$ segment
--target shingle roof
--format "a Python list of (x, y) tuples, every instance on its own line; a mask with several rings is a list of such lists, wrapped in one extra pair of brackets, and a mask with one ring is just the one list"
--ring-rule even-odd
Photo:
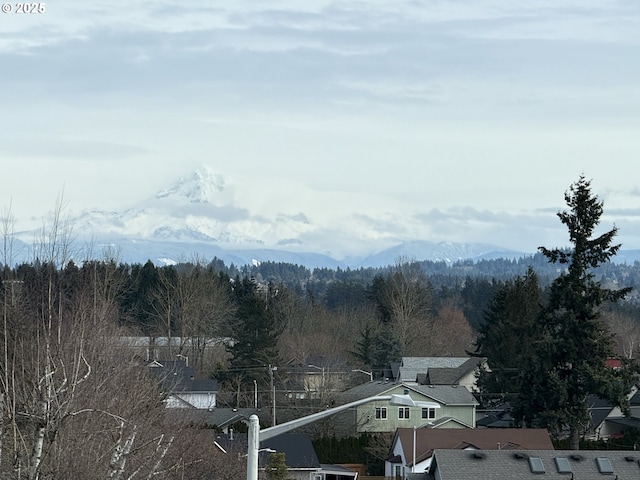
[(268, 448), (285, 453), (285, 462), (288, 467), (293, 468), (320, 468), (321, 466), (310, 439), (307, 434), (293, 433), (285, 433), (264, 441), (260, 442), (260, 448)]
[(447, 405), (478, 405), (477, 401), (473, 395), (466, 388), (454, 385), (410, 385), (409, 388), (422, 394), (440, 403)]
[(384, 382), (368, 382), (341, 393), (336, 396), (336, 403), (343, 404), (366, 398), (383, 395), (387, 395), (390, 391), (401, 386), (419, 393), (439, 403), (447, 405), (477, 405), (478, 403), (470, 392), (465, 387), (439, 385), (433, 386)]
[(375, 396), (383, 395), (384, 393), (397, 387), (401, 384), (397, 383), (387, 382), (381, 381), (377, 381), (373, 382), (369, 382), (359, 385), (336, 395), (336, 404), (346, 404), (358, 400)]
[[(581, 480), (627, 479), (640, 477), (640, 453), (630, 451), (575, 451), (531, 450), (527, 451), (485, 450), (479, 451), (439, 450), (434, 451), (434, 460), (431, 465), (430, 475), (438, 468), (441, 480), (475, 480), (479, 479), (506, 480), (568, 480), (572, 477)], [(601, 473), (596, 458), (606, 458), (612, 469), (612, 474)], [(528, 458), (539, 458), (544, 471), (537, 474), (533, 472)], [(559, 473), (555, 458), (564, 458), (566, 465), (570, 468), (570, 473)]]
[[(478, 449), (489, 450), (507, 447), (508, 449), (519, 448), (526, 450), (554, 450), (548, 431), (543, 429), (472, 429), (440, 428), (436, 429), (426, 428), (416, 429), (416, 458), (419, 462), (430, 456), (432, 451), (439, 449), (460, 449), (466, 446), (473, 446)], [(413, 459), (413, 438), (414, 430), (410, 427), (397, 429), (394, 443), (399, 440), (404, 451), (404, 459)]]
[(399, 367), (398, 378), (399, 381), (403, 381), (416, 382), (418, 374), (426, 374), (430, 368), (457, 368), (459, 367), (469, 360), (470, 357), (402, 357), (401, 367)]
[(243, 421), (247, 424), (250, 416), (254, 414), (258, 415), (263, 421), (267, 419), (268, 413), (258, 410), (250, 408), (222, 408), (216, 407), (211, 410), (199, 409), (167, 409), (166, 415), (169, 420), (197, 425), (216, 426), (223, 429), (239, 421)]
[(173, 392), (217, 392), (218, 388), (217, 381), (212, 379), (195, 379), (195, 371), (192, 367), (188, 367), (184, 361), (179, 360), (177, 361), (155, 361), (150, 364), (150, 372), (158, 378), (166, 389)]
[[(297, 433), (285, 433), (264, 441), (260, 441), (260, 449), (271, 449), (285, 454), (285, 462), (288, 467), (294, 469), (319, 469), (321, 466), (318, 459), (310, 439), (308, 435)], [(229, 435), (223, 434), (216, 434), (215, 441), (227, 451), (247, 452), (247, 434), (235, 433), (232, 439)], [(268, 461), (268, 452), (263, 451), (259, 453), (259, 463), (260, 467), (264, 468)]]
[(430, 367), (427, 372), (423, 383), (438, 385), (450, 385), (459, 384), (459, 381), (467, 374), (475, 370), (478, 366), (480, 359), (478, 358), (472, 357), (457, 367)]

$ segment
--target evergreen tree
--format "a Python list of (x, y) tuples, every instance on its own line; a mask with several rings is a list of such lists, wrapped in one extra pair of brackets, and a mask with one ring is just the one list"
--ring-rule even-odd
[(265, 469), (266, 475), (268, 480), (285, 480), (289, 479), (288, 471), (285, 459), (285, 454), (278, 452), (273, 452), (269, 454), (268, 463)]
[(485, 321), (480, 328), (474, 355), (487, 358), (490, 369), (482, 368), (479, 373), (478, 384), (484, 400), (489, 401), (495, 398), (509, 400), (509, 393), (521, 391), (523, 387), (520, 383), (521, 377), (518, 372), (524, 366), (528, 365), (532, 355), (531, 337), (535, 334), (537, 321), (541, 306), (541, 295), (536, 273), (530, 268), (525, 276), (506, 282), (498, 291), (490, 303), (485, 315)]
[(569, 428), (571, 440), (570, 448), (577, 449), (581, 430), (588, 424), (589, 418), (585, 401), (588, 395), (593, 394), (626, 408), (630, 372), (629, 368), (616, 371), (605, 365), (607, 359), (613, 356), (613, 340), (599, 314), (601, 304), (606, 301), (614, 302), (625, 297), (630, 289), (611, 290), (604, 288), (594, 278), (593, 269), (610, 260), (621, 246), (612, 243), (617, 231), (616, 227), (598, 236), (593, 236), (603, 214), (603, 203), (592, 194), (590, 182), (582, 176), (564, 195), (570, 210), (557, 213), (561, 221), (567, 227), (572, 249), (540, 249), (550, 262), (566, 265), (566, 271), (554, 280), (549, 290), (548, 300), (542, 309), (531, 361), (522, 366), (526, 368), (523, 379), (528, 388), (522, 391), (515, 403), (514, 417), (528, 424), (539, 424), (555, 430)]
[(273, 310), (267, 308), (268, 304), (265, 293), (259, 292), (257, 284), (249, 279), (245, 278), (241, 280), (236, 279), (234, 291), (237, 308), (235, 315), (235, 320), (232, 326), (233, 345), (228, 347), (228, 351), (232, 354), (231, 363), (232, 367), (252, 367), (260, 365), (277, 365), (279, 361), (277, 343), (281, 330), (274, 319)]

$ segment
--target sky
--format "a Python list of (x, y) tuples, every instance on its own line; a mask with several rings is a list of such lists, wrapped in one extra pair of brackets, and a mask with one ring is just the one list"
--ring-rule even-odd
[(119, 210), (148, 197), (203, 164), (242, 188), (239, 202), (259, 215), (298, 214), (337, 225), (354, 217), (403, 239), (485, 242), (524, 251), (567, 244), (567, 234), (554, 213), (564, 208), (564, 192), (582, 175), (592, 180), (593, 191), (605, 202), (604, 229), (616, 225), (624, 248), (640, 248), (640, 188), (636, 167), (640, 153), (640, 3), (635, 0), (539, 0), (519, 3), (505, 0), (322, 0), (146, 2), (58, 0), (44, 3), (44, 13), (19, 14), (14, 11), (0, 14), (0, 207), (14, 215), (18, 230), (42, 221), (61, 194), (71, 213), (92, 209)]

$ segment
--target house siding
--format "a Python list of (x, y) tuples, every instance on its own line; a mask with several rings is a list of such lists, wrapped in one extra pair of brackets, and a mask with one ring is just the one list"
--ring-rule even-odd
[(213, 409), (216, 405), (216, 394), (212, 392), (194, 393), (183, 392), (170, 395), (167, 399), (166, 408), (186, 408), (207, 409)]
[[(387, 401), (377, 401), (358, 406), (356, 416), (357, 432), (392, 432), (399, 428), (421, 427), (445, 417), (451, 417), (471, 427), (475, 427), (475, 404), (459, 405), (446, 405), (441, 402), (412, 390), (408, 390), (408, 395), (416, 402), (427, 401), (440, 404), (440, 408), (436, 409), (436, 419), (422, 419), (422, 407), (400, 407), (396, 405), (392, 405)], [(404, 385), (398, 385), (397, 387), (384, 394), (405, 394), (408, 389)], [(376, 418), (376, 408), (386, 408), (387, 419)], [(408, 409), (410, 418), (399, 418), (399, 408)]]

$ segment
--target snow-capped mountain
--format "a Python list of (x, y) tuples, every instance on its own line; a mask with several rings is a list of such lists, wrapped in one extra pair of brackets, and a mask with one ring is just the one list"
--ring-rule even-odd
[[(329, 220), (304, 212), (303, 194), (287, 192), (289, 201), (279, 203), (283, 211), (261, 211), (261, 192), (243, 190), (243, 181), (227, 178), (207, 167), (202, 167), (149, 197), (120, 212), (97, 210), (85, 211), (74, 220), (74, 230), (79, 242), (90, 240), (95, 246), (93, 251), (106, 248), (118, 252), (122, 261), (131, 263), (151, 260), (159, 264), (185, 260), (194, 255), (209, 259), (216, 257), (230, 263), (243, 265), (268, 260), (300, 264), (311, 267), (340, 267), (381, 266), (393, 264), (398, 258), (421, 260), (443, 260), (448, 262), (490, 255), (514, 258), (523, 254), (495, 246), (480, 244), (436, 243), (421, 241), (404, 242), (375, 223), (379, 219), (337, 211)], [(33, 238), (32, 231), (20, 236), (26, 242)], [(357, 245), (349, 250), (340, 249), (340, 244)], [(379, 220), (390, 222), (381, 212)]]
[[(407, 212), (389, 212), (383, 200), (371, 206), (376, 197), (369, 198), (364, 202), (350, 202), (348, 197), (342, 197), (344, 209), (330, 209), (335, 191), (324, 195), (290, 185), (274, 185), (271, 180), (249, 186), (244, 179), (227, 178), (208, 167), (202, 167), (122, 211), (88, 210), (74, 218), (73, 229), (78, 260), (84, 260), (88, 254), (99, 258), (105, 251), (126, 263), (143, 263), (150, 259), (157, 264), (168, 264), (188, 260), (194, 256), (207, 260), (217, 257), (227, 264), (244, 265), (267, 261), (292, 263), (311, 267), (342, 268), (376, 267), (392, 265), (399, 260), (424, 260), (452, 262), (469, 259), (517, 258), (534, 253), (519, 252), (484, 243), (432, 242), (415, 238), (428, 238), (429, 224)], [(26, 230), (17, 234), (13, 262), (30, 261), (38, 256), (33, 239), (42, 237), (41, 233)], [(630, 263), (640, 259), (640, 250), (620, 251), (615, 261)]]
[(214, 173), (210, 168), (203, 166), (191, 174), (180, 179), (171, 186), (158, 192), (154, 197), (158, 199), (164, 199), (175, 202), (179, 204), (186, 202), (193, 203), (209, 203), (214, 204), (224, 199), (225, 180), (223, 176)]

